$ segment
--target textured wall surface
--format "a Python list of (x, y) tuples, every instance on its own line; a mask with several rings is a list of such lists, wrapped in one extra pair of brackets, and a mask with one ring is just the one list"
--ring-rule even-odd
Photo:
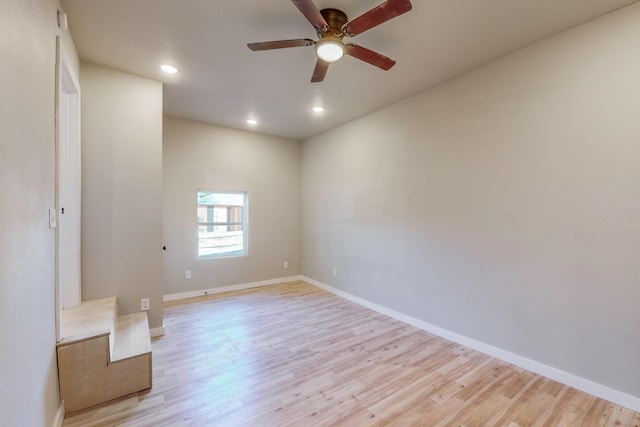
[(162, 297), (163, 293), (162, 260), (162, 83), (91, 64), (81, 63), (82, 109), (82, 285), (82, 298), (86, 300), (111, 296), (117, 296), (120, 314), (138, 312), (141, 298), (150, 298), (149, 322), (151, 328), (162, 327)]
[[(165, 294), (180, 293), (299, 275), (300, 242), (300, 142), (208, 125), (201, 123), (165, 116), (164, 129), (164, 191), (163, 195), (164, 235), (168, 249), (164, 257)], [(249, 208), (248, 256), (208, 259), (198, 259), (197, 252), (198, 233), (196, 223), (196, 193), (198, 189), (226, 191), (247, 191)], [(192, 270), (192, 280), (185, 280), (185, 270)], [(289, 263), (289, 269), (282, 268), (285, 261)]]
[(638, 163), (640, 156), (640, 44), (640, 5), (636, 4), (530, 47), (452, 81), (305, 142), (302, 155), (303, 233), (302, 274), (354, 295), (440, 327), (640, 398), (640, 278), (640, 179)]
[(56, 35), (62, 35), (68, 55), (77, 63), (77, 56), (70, 36), (57, 28), (56, 19), (57, 1), (43, 0), (3, 0), (0, 4), (0, 55), (5, 66), (0, 76), (0, 338), (3, 347), (0, 353), (0, 424), (10, 426), (43, 426), (52, 424), (59, 404), (55, 347), (55, 230), (48, 228), (48, 208), (55, 208), (55, 89)]

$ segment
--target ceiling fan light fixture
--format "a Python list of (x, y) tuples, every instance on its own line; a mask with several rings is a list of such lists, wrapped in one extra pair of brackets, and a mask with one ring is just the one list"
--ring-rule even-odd
[(316, 46), (316, 52), (318, 57), (322, 60), (329, 63), (334, 62), (340, 59), (344, 54), (346, 49), (345, 46), (340, 39), (331, 37), (327, 37), (319, 41)]

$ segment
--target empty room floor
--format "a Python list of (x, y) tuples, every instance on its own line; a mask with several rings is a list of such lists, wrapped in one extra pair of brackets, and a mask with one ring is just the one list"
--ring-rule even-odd
[(303, 282), (282, 284), (165, 304), (165, 335), (153, 341), (153, 388), (149, 391), (67, 417), (63, 426), (434, 426), (640, 426), (639, 414), (426, 332), (333, 295)]

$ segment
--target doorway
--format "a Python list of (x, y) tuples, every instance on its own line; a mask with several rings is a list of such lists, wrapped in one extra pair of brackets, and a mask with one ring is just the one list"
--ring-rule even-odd
[(79, 82), (61, 38), (57, 36), (56, 87), (56, 200), (57, 223), (56, 234), (56, 333), (58, 342), (62, 337), (61, 324), (62, 309), (79, 305), (81, 301), (81, 266), (80, 262), (81, 214), (81, 158), (80, 135), (80, 89)]

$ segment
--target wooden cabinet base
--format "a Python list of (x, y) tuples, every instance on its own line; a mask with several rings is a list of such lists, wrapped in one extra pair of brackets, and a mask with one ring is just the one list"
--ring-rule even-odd
[[(76, 412), (117, 398), (151, 388), (152, 384), (152, 353), (147, 316), (144, 312), (116, 317), (116, 309), (115, 298), (88, 302), (66, 313), (68, 330), (76, 334), (65, 338), (57, 345), (57, 352), (60, 394), (68, 413)], [(90, 332), (102, 329), (103, 332)]]
[(91, 338), (57, 347), (59, 377), (61, 398), (65, 403), (66, 412), (74, 412), (130, 394), (150, 388), (152, 384), (151, 361), (151, 353), (144, 354), (113, 362), (109, 362), (109, 349), (108, 335)]

